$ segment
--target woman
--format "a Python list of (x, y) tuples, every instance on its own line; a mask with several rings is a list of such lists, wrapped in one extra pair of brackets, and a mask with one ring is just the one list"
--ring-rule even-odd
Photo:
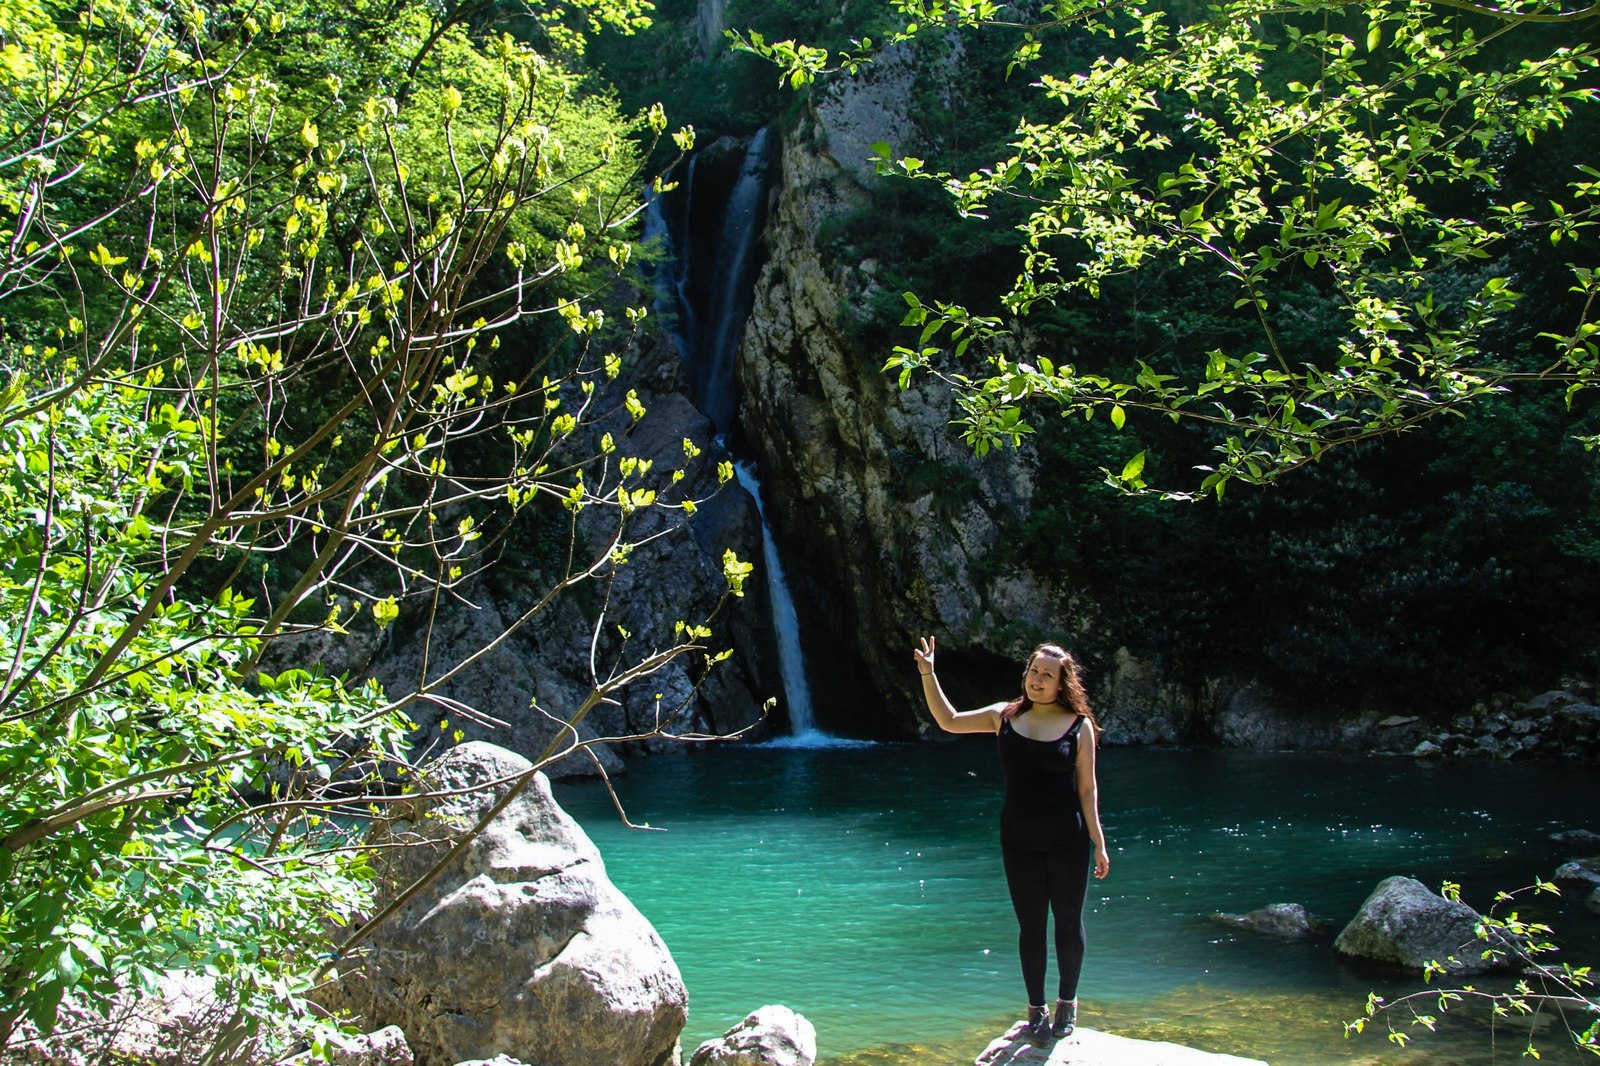
[[(1070, 1034), (1076, 1026), (1077, 990), (1086, 940), (1082, 914), (1086, 896), (1091, 845), (1095, 878), (1105, 878), (1110, 865), (1099, 816), (1096, 771), (1097, 727), (1082, 684), (1080, 667), (1069, 653), (1054, 644), (1040, 644), (1030, 656), (1022, 679), (1023, 693), (1018, 699), (964, 712), (955, 711), (935, 677), (935, 639), (925, 636), (914, 653), (929, 711), (942, 730), (955, 733), (996, 732), (1006, 787), (1001, 815), (1001, 848), (1009, 891), (1020, 927), (1019, 952), (1028, 1001), (1027, 1036), (1039, 1047)], [(1053, 1022), (1044, 997), (1049, 912), (1054, 912), (1059, 985)]]

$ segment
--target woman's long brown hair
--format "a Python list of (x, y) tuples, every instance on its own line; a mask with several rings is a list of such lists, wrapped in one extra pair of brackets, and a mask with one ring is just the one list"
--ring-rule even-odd
[[(1037, 657), (1043, 655), (1059, 662), (1062, 668), (1056, 700), (1070, 711), (1087, 718), (1093, 727), (1097, 747), (1100, 739), (1099, 724), (1091, 708), (1083, 682), (1083, 671), (1076, 659), (1061, 646), (1051, 643), (1042, 643), (1036, 647), (1027, 660), (1022, 677), (1025, 687), (1027, 675)], [(1002, 718), (1008, 721), (1032, 706), (1032, 702), (1026, 696), (1024, 688), (1024, 694), (1001, 709)]]

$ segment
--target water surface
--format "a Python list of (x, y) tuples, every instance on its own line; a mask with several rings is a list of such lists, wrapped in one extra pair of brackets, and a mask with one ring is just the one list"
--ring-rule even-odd
[[(1392, 996), (1419, 986), (1349, 969), (1331, 958), (1331, 938), (1384, 876), (1406, 873), (1435, 888), (1447, 880), (1462, 883), (1467, 901), (1486, 909), (1497, 889), (1518, 889), (1572, 856), (1547, 835), (1584, 824), (1594, 775), (1573, 765), (1107, 748), (1101, 758), (1102, 811), (1113, 862), (1110, 878), (1091, 884), (1087, 921), (1090, 941), (1081, 989), (1085, 1025), (1261, 1058), (1273, 1063), (1485, 1063), (1522, 1061), (1528, 1024), (1489, 1026), (1457, 1009), (1405, 1051), (1372, 1034), (1346, 1040), (1341, 1023), (1359, 1015), (1369, 990)], [(632, 820), (666, 832), (628, 830), (599, 782), (559, 783), (556, 795), (597, 840), (612, 878), (654, 923), (674, 954), (690, 992), (688, 1052), (764, 1003), (784, 1003), (805, 1015), (818, 1027), (820, 1062), (832, 1066), (897, 1066), (968, 1063), (1020, 1013), (1023, 998), (995, 831), (1000, 784), (992, 737), (965, 737), (943, 743), (804, 750), (735, 745), (633, 762), (614, 782)], [(1334, 925), (1327, 938), (1302, 944), (1231, 930), (1208, 918), (1215, 911), (1243, 912), (1273, 902), (1299, 902)], [(1600, 921), (1575, 898), (1518, 906), (1551, 922), (1576, 964), (1600, 957)], [(1561, 1031), (1542, 1022), (1535, 1041), (1545, 1061), (1594, 1061), (1562, 1045)]]

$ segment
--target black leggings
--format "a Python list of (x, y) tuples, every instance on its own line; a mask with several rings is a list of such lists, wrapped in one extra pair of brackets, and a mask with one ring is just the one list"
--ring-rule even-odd
[(1047, 929), (1049, 913), (1053, 912), (1055, 920), (1055, 943), (1059, 972), (1059, 998), (1075, 999), (1086, 946), (1086, 932), (1082, 919), (1088, 880), (1089, 849), (1086, 838), (1081, 845), (1067, 845), (1043, 852), (1002, 845), (1005, 874), (1019, 925), (1019, 956), (1030, 1005), (1043, 1005), (1047, 952)]

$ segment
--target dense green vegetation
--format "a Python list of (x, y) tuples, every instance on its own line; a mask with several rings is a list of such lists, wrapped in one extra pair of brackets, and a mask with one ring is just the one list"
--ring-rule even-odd
[[(1596, 668), (1597, 507), (1595, 375), (1592, 164), (1600, 151), (1593, 11), (1558, 22), (1462, 14), (1422, 5), (1172, 8), (1164, 14), (1048, 3), (1024, 26), (977, 3), (817, 8), (808, 21), (732, 4), (727, 21), (783, 65), (768, 75), (802, 88), (767, 105), (765, 121), (789, 122), (818, 77), (833, 78), (891, 38), (917, 51), (919, 143), (890, 145), (871, 207), (827, 223), (816, 243), (844, 265), (876, 260), (878, 288), (846, 312), (862, 359), (944, 376), (959, 396), (958, 424), (980, 448), (1015, 439), (1056, 488), (1032, 515), (1008, 516), (1016, 533), (988, 564), (1000, 572), (1020, 564), (1089, 594), (1091, 639), (1161, 657), (1180, 679), (1244, 674), (1341, 709), (1364, 703), (1446, 712), (1498, 690), (1524, 690)], [(1281, 138), (1258, 173), (1237, 155), (1251, 137)], [(1195, 498), (1203, 485), (1206, 505), (1172, 508), (1127, 493)], [(954, 513), (962, 485), (943, 479), (935, 513)], [(738, 132), (759, 120), (743, 117), (700, 133)], [(671, 104), (676, 82), (644, 82)], [(1185, 63), (1211, 80), (1175, 78)], [(893, 15), (919, 24), (896, 36)], [(1270, 487), (1224, 492), (1238, 480)]]
[[(652, 471), (592, 424), (613, 410), (644, 417), (636, 395), (609, 395), (637, 309), (625, 284), (648, 153), (667, 126), (659, 107), (634, 119), (585, 79), (582, 47), (593, 32), (639, 28), (646, 5), (617, 0), (528, 8), (502, 26), (491, 4), (293, 0), (277, 3), (9, 0), (0, 15), (0, 542), (0, 1046), (53, 1031), (64, 1002), (90, 1020), (151, 989), (171, 969), (211, 975), (236, 1016), (206, 1061), (253, 1037), (321, 1048), (337, 1028), (306, 997), (337, 955), (355, 950), (382, 917), (347, 928), (371, 901), (370, 870), (349, 827), (379, 809), (409, 766), (411, 722), (398, 698), (321, 671), (313, 643), (398, 624), (426, 631), (439, 607), (512, 546), (545, 545), (526, 625), (564, 590), (607, 579), (627, 560), (634, 517), (650, 507), (693, 513), (676, 471)], [(709, 630), (680, 623), (677, 642), (634, 662), (623, 655), (568, 718), (575, 723), (608, 693), (693, 650)], [(439, 662), (419, 682), (432, 692), (467, 664)], [(609, 536), (578, 535), (578, 515), (600, 513)], [(92, 1025), (72, 1038), (87, 1054), (109, 1031)], [(747, 568), (729, 557), (733, 591)]]
[[(906, 23), (891, 41), (914, 41), (958, 27), (1011, 27), (1020, 33), (1006, 68), (1034, 76), (1032, 102), (996, 160), (964, 175), (960, 161), (880, 152), (884, 170), (941, 186), (961, 216), (979, 218), (1009, 199), (1025, 204), (1016, 277), (993, 315), (912, 299), (907, 323), (924, 327), (918, 343), (897, 348), (891, 366), (950, 375), (949, 356), (978, 355), (988, 368), (976, 381), (954, 378), (965, 434), (979, 452), (1032, 432), (1023, 401), (1036, 397), (1087, 417), (1103, 411), (1121, 428), (1132, 411), (1160, 415), (1204, 429), (1211, 438), (1199, 490), (1221, 495), (1231, 481), (1264, 482), (1319, 459), (1327, 450), (1401, 431), (1526, 381), (1561, 384), (1569, 402), (1595, 384), (1593, 301), (1599, 281), (1583, 246), (1563, 261), (1573, 299), (1571, 326), (1552, 323), (1524, 344), (1505, 344), (1497, 325), (1521, 300), (1520, 280), (1492, 262), (1531, 238), (1580, 244), (1600, 213), (1600, 175), (1561, 133), (1569, 122), (1592, 126), (1598, 46), (1583, 37), (1600, 13), (1554, 2), (1496, 7), (1324, 3), (1282, 8), (1246, 0), (1199, 10), (1112, 9), (1065, 0), (1011, 14), (984, 0), (891, 3)], [(1079, 293), (1098, 298), (1110, 278), (1194, 266), (1227, 297), (1242, 337), (1137, 364), (1137, 374), (1106, 374), (1036, 349), (1015, 323)], [(792, 84), (871, 61), (874, 45), (865, 39), (838, 53), (790, 41), (770, 43), (754, 31), (739, 46), (778, 62)], [(1504, 183), (1519, 142), (1542, 142), (1556, 166), (1557, 199), (1532, 204)], [(1107, 475), (1128, 491), (1148, 491), (1146, 451)], [(1288, 344), (1308, 286), (1324, 330)], [(1104, 42), (1085, 55), (1060, 47), (1062, 32)]]

